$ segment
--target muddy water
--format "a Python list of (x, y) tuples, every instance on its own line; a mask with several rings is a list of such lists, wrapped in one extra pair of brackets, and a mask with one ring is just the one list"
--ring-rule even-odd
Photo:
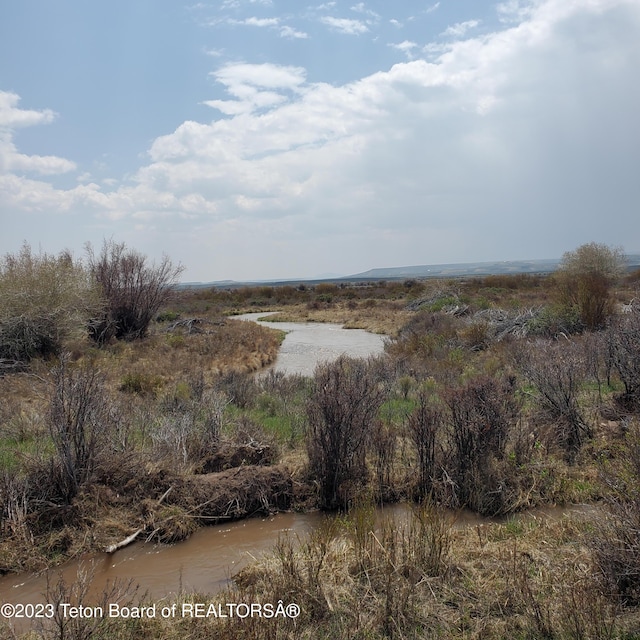
[[(100, 597), (116, 580), (140, 586), (139, 593), (144, 593), (155, 602), (169, 600), (179, 592), (214, 594), (229, 584), (232, 577), (240, 569), (271, 550), (281, 535), (290, 535), (303, 539), (328, 516), (317, 513), (298, 514), (285, 513), (262, 519), (257, 518), (200, 529), (186, 541), (172, 546), (135, 543), (112, 554), (92, 554), (70, 562), (51, 572), (49, 578), (54, 584), (62, 574), (67, 585), (77, 580), (79, 571), (89, 571), (91, 575), (88, 604), (100, 602)], [(29, 576), (13, 575), (0, 577), (0, 603), (23, 604), (47, 603), (47, 574)], [(581, 513), (588, 517), (596, 508), (586, 504), (563, 508), (549, 507), (530, 511), (516, 517), (520, 519), (542, 518), (558, 519), (571, 512)], [(449, 516), (455, 528), (489, 525), (506, 519), (488, 519), (469, 512), (450, 512)], [(406, 520), (411, 508), (403, 503), (378, 510), (378, 518), (391, 517), (398, 523)], [(29, 621), (13, 619), (15, 629), (22, 632), (29, 628)]]
[[(273, 369), (289, 374), (312, 375), (317, 364), (321, 362), (334, 360), (343, 354), (355, 357), (365, 357), (382, 353), (384, 348), (384, 337), (360, 329), (343, 329), (340, 324), (318, 323), (297, 323), (260, 321), (261, 325), (287, 332)], [(271, 314), (263, 312), (240, 315), (235, 319), (255, 321)]]
[[(154, 545), (137, 542), (112, 554), (105, 553), (86, 555), (80, 559), (71, 561), (50, 573), (54, 582), (61, 574), (67, 584), (75, 582), (80, 568), (92, 572), (90, 593), (95, 600), (116, 579), (137, 584), (154, 600), (169, 598), (183, 591), (190, 592), (215, 593), (228, 584), (231, 576), (251, 561), (272, 548), (280, 535), (288, 534), (303, 537), (325, 517), (318, 513), (305, 514), (282, 513), (272, 517), (261, 519), (256, 518), (200, 529), (186, 541), (175, 545)], [(11, 575), (0, 578), (0, 602), (21, 603), (46, 602), (47, 575)]]

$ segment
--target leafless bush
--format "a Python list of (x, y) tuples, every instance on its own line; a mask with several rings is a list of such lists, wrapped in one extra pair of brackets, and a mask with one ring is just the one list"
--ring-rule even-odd
[[(99, 640), (120, 637), (116, 630), (119, 623), (117, 618), (111, 618), (107, 613), (110, 604), (117, 604), (123, 607), (130, 607), (136, 604), (137, 588), (130, 582), (116, 581), (105, 589), (95, 602), (91, 602), (90, 590), (93, 573), (93, 567), (82, 566), (78, 569), (76, 581), (68, 585), (61, 575), (54, 581), (48, 578), (47, 585), (46, 602), (52, 605), (53, 617), (46, 621), (41, 637), (45, 640)], [(85, 611), (85, 615), (72, 616), (67, 614), (65, 608), (70, 606), (81, 608)], [(129, 630), (135, 632), (131, 627), (138, 626), (134, 621)], [(141, 633), (143, 629), (139, 627), (137, 631)]]
[(516, 359), (518, 367), (525, 377), (535, 388), (534, 392), (544, 412), (555, 424), (557, 440), (565, 452), (568, 461), (572, 462), (585, 440), (592, 437), (592, 430), (584, 418), (578, 402), (579, 387), (586, 377), (587, 367), (585, 353), (580, 344), (566, 340), (555, 342), (540, 340), (529, 344), (528, 348), (517, 351)]
[(508, 435), (520, 417), (521, 406), (515, 394), (515, 378), (501, 379), (482, 377), (468, 383), (462, 387), (450, 390), (443, 397), (448, 408), (451, 427), (451, 443), (449, 467), (451, 478), (455, 485), (458, 502), (482, 513), (498, 513), (504, 510), (503, 499), (504, 487), (494, 487), (493, 461), (503, 459)]
[(436, 443), (442, 430), (443, 420), (442, 413), (434, 404), (432, 395), (423, 389), (418, 396), (418, 404), (409, 417), (409, 433), (416, 449), (418, 462), (418, 470), (416, 486), (416, 496), (422, 500), (431, 493), (433, 486), (433, 481), (436, 471)]
[(96, 256), (91, 245), (87, 245), (89, 269), (92, 277), (99, 287), (105, 302), (104, 312), (92, 320), (89, 329), (90, 335), (96, 343), (102, 344), (113, 338), (131, 340), (143, 337), (147, 332), (150, 323), (161, 307), (168, 299), (173, 287), (183, 268), (174, 265), (166, 255), (159, 265), (148, 264), (147, 257), (127, 247), (124, 243), (104, 242), (100, 256)]
[(226, 394), (234, 405), (243, 409), (251, 407), (258, 393), (258, 389), (254, 377), (249, 374), (232, 370), (223, 376), (218, 382), (216, 386)]
[(183, 397), (180, 402), (167, 403), (165, 413), (157, 419), (151, 435), (152, 441), (157, 454), (172, 461), (177, 468), (186, 469), (190, 463), (197, 463), (213, 455), (219, 447), (221, 433), (224, 423), (224, 411), (230, 400), (222, 391), (207, 389), (198, 393), (197, 389), (190, 397)]
[(113, 408), (106, 395), (103, 378), (95, 368), (89, 366), (77, 368), (73, 367), (63, 359), (60, 365), (53, 370), (54, 386), (47, 422), (56, 453), (55, 460), (58, 487), (63, 498), (68, 502), (76, 495), (80, 486), (91, 478), (97, 463), (108, 443), (108, 436), (114, 417), (112, 413)]
[(29, 504), (30, 500), (29, 479), (13, 471), (5, 470), (0, 478), (0, 532), (5, 539), (10, 537), (28, 543), (33, 543), (33, 538), (28, 523)]
[(636, 408), (640, 406), (640, 312), (635, 312), (617, 318), (608, 329), (608, 340), (610, 360), (612, 366), (618, 374), (624, 386), (625, 391), (621, 400), (625, 406)]
[(633, 421), (626, 435), (626, 440), (616, 464), (603, 467), (603, 476), (610, 489), (607, 501), (607, 515), (591, 538), (590, 545), (594, 555), (595, 564), (605, 588), (605, 592), (625, 605), (636, 606), (640, 603), (640, 425)]
[(386, 396), (386, 388), (376, 375), (370, 362), (342, 356), (336, 361), (319, 365), (316, 369), (311, 394), (307, 408), (309, 422), (306, 440), (311, 472), (319, 485), (321, 507), (331, 509), (346, 505), (354, 492), (354, 486), (366, 480), (366, 445), (369, 439), (377, 413)]
[(380, 420), (377, 420), (374, 425), (371, 440), (371, 445), (375, 459), (375, 465), (377, 492), (381, 502), (395, 498), (391, 480), (393, 468), (393, 463), (397, 446), (397, 435), (393, 425), (387, 424)]

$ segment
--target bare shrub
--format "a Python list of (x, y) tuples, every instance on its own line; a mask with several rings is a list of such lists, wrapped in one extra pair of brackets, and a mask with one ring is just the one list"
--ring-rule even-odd
[(608, 336), (609, 356), (612, 367), (618, 374), (624, 386), (624, 393), (621, 400), (624, 405), (633, 408), (640, 408), (640, 313), (636, 312), (625, 315), (616, 319), (608, 329)]
[(309, 422), (306, 441), (311, 473), (319, 485), (321, 507), (329, 509), (346, 506), (354, 493), (354, 487), (366, 480), (366, 445), (370, 437), (377, 413), (387, 394), (386, 386), (382, 385), (370, 362), (342, 356), (334, 362), (321, 364), (316, 369), (307, 411)]
[(252, 406), (258, 393), (258, 389), (254, 377), (249, 374), (232, 370), (221, 377), (216, 386), (226, 394), (234, 405), (243, 409), (248, 408)]
[[(55, 581), (47, 578), (46, 602), (52, 605), (53, 617), (46, 621), (42, 634), (38, 636), (46, 640), (97, 640), (120, 637), (116, 628), (119, 624), (118, 619), (110, 617), (107, 613), (110, 604), (117, 604), (123, 607), (131, 607), (137, 603), (137, 588), (130, 582), (116, 581), (105, 589), (96, 600), (90, 594), (93, 575), (93, 567), (81, 566), (78, 570), (76, 580), (69, 585), (60, 574)], [(142, 626), (138, 621), (129, 621), (129, 632), (141, 634)], [(85, 615), (72, 616), (67, 613), (69, 607), (81, 607)]]
[(28, 518), (30, 504), (30, 490), (28, 478), (13, 472), (5, 470), (0, 477), (0, 532), (3, 538), (12, 538), (28, 544), (33, 542), (33, 537), (29, 527)]
[(508, 435), (519, 419), (521, 406), (515, 394), (515, 378), (501, 379), (482, 377), (471, 381), (464, 386), (450, 390), (444, 394), (444, 400), (448, 408), (451, 428), (451, 440), (449, 468), (459, 503), (484, 514), (499, 513), (505, 510), (503, 502), (503, 488), (495, 487), (495, 472), (493, 462), (503, 459)]
[(423, 389), (418, 396), (418, 404), (408, 418), (409, 433), (414, 445), (417, 454), (418, 466), (418, 472), (415, 487), (416, 497), (423, 499), (431, 494), (436, 470), (436, 444), (442, 431), (443, 419), (441, 410), (436, 407), (431, 393)]
[(53, 370), (54, 386), (47, 422), (56, 453), (55, 462), (57, 485), (63, 498), (68, 504), (77, 493), (80, 486), (91, 478), (96, 466), (108, 443), (108, 434), (114, 419), (113, 408), (106, 395), (103, 378), (97, 370), (91, 366), (74, 368), (63, 359), (60, 365)]
[(569, 341), (553, 342), (539, 340), (529, 344), (528, 348), (517, 351), (516, 359), (518, 367), (525, 377), (535, 388), (534, 392), (542, 410), (554, 424), (557, 441), (564, 450), (568, 461), (573, 462), (584, 441), (592, 437), (592, 429), (587, 423), (578, 402), (579, 387), (586, 377), (587, 365), (584, 349), (578, 343)]
[(396, 497), (392, 484), (393, 463), (397, 447), (397, 436), (396, 431), (393, 425), (387, 424), (380, 420), (377, 420), (374, 425), (371, 440), (371, 447), (374, 452), (377, 493), (381, 502), (394, 499)]
[(637, 606), (640, 602), (640, 425), (634, 421), (626, 435), (626, 442), (617, 463), (603, 468), (604, 479), (611, 489), (607, 499), (608, 512), (589, 542), (594, 555), (595, 564), (607, 594), (627, 606)]
[(182, 397), (178, 401), (165, 404), (165, 414), (159, 417), (154, 426), (151, 436), (156, 453), (161, 457), (170, 459), (177, 468), (185, 469), (192, 463), (210, 458), (218, 449), (224, 421), (224, 411), (229, 402), (227, 396), (220, 391), (207, 389), (199, 393), (192, 391)]
[(92, 277), (99, 287), (105, 302), (104, 312), (92, 320), (89, 327), (90, 335), (95, 342), (102, 344), (113, 338), (129, 340), (140, 338), (146, 335), (149, 325), (161, 307), (169, 298), (172, 288), (184, 267), (174, 266), (168, 257), (164, 256), (159, 265), (149, 264), (146, 256), (126, 247), (124, 243), (105, 241), (100, 254), (96, 256), (91, 245), (87, 245), (89, 269)]

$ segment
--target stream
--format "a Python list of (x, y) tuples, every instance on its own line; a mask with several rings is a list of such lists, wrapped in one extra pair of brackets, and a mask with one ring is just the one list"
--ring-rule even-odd
[[(261, 320), (260, 325), (283, 331), (287, 333), (279, 351), (276, 361), (270, 368), (288, 374), (313, 375), (315, 368), (319, 363), (334, 360), (343, 354), (354, 357), (366, 357), (383, 353), (384, 347), (384, 336), (371, 333), (361, 329), (344, 329), (340, 324), (320, 323), (270, 322)], [(268, 316), (275, 312), (259, 312), (234, 316), (235, 319), (254, 321)]]
[[(233, 575), (242, 568), (273, 548), (279, 537), (286, 534), (303, 539), (327, 516), (319, 513), (282, 513), (266, 518), (255, 518), (198, 529), (187, 541), (172, 545), (155, 545), (136, 542), (111, 554), (93, 553), (70, 561), (47, 574), (16, 574), (0, 577), (0, 604), (34, 604), (52, 601), (47, 596), (48, 579), (53, 585), (61, 575), (67, 585), (74, 583), (82, 571), (89, 572), (88, 603), (97, 603), (105, 590), (116, 581), (138, 585), (150, 600), (161, 602), (183, 592), (216, 593), (228, 585)], [(344, 330), (339, 325), (304, 323), (267, 323), (263, 324), (288, 332), (273, 368), (279, 371), (311, 375), (319, 362), (334, 359), (343, 353), (362, 357), (383, 352), (383, 337), (358, 330)], [(455, 513), (455, 526), (473, 526), (495, 522), (467, 512)], [(401, 504), (380, 509), (378, 513), (393, 516), (398, 522), (406, 518), (411, 507)], [(568, 509), (546, 508), (518, 517), (562, 517)], [(17, 631), (29, 629), (29, 620), (0, 620), (13, 623)], [(267, 313), (240, 315), (243, 320), (253, 320)]]

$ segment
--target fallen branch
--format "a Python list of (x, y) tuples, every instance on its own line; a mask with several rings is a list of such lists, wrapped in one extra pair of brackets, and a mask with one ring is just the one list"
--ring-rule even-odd
[(141, 528), (120, 542), (109, 546), (104, 551), (109, 554), (132, 543), (138, 536), (144, 530)]

